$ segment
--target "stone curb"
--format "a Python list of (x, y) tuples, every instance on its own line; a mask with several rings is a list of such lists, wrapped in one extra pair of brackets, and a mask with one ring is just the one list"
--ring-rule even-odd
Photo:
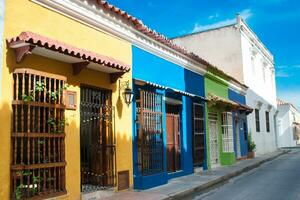
[(241, 174), (249, 171), (258, 167), (264, 163), (265, 163), (285, 154), (291, 151), (292, 150), (281, 150), (283, 151), (273, 156), (271, 156), (262, 160), (258, 161), (243, 168), (227, 174), (218, 178), (212, 180), (204, 184), (199, 185), (188, 189), (186, 190), (174, 193), (168, 195), (168, 197), (162, 199), (162, 200), (175, 199), (182, 199), (182, 198), (197, 192), (205, 191), (206, 190), (213, 187), (214, 186), (219, 185), (225, 182), (234, 177), (241, 175)]

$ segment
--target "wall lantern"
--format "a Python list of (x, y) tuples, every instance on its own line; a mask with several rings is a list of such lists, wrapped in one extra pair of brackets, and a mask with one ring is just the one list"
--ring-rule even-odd
[(129, 105), (132, 103), (134, 93), (130, 87), (129, 86), (129, 81), (121, 82), (119, 79), (119, 97), (121, 93), (122, 88), (123, 89), (124, 89), (123, 95), (124, 93), (125, 102), (128, 106)]

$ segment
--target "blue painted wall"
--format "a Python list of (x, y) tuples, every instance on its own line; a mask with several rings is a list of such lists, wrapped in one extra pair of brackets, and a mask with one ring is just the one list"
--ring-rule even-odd
[(5, 2), (4, 0), (0, 0), (0, 53), (1, 51), (0, 56), (0, 98), (2, 94), (2, 89), (1, 85), (2, 81), (2, 72), (3, 56), (3, 43), (4, 39), (3, 38), (4, 26), (4, 22), (5, 6)]
[(200, 96), (204, 96), (204, 78), (198, 74), (185, 69), (178, 65), (174, 64), (154, 55), (133, 46), (132, 48), (133, 60), (132, 75), (134, 79), (139, 79), (152, 82), (161, 85), (165, 86), (195, 94)]
[[(204, 96), (204, 78), (200, 75), (185, 69), (175, 64), (133, 46), (132, 49), (133, 60), (132, 67), (132, 73), (133, 79), (137, 79), (152, 82), (167, 87), (180, 90), (200, 96)], [(134, 170), (134, 187), (137, 189), (144, 189), (165, 183), (166, 179), (193, 173), (194, 167), (193, 169), (192, 135), (193, 131), (192, 108), (193, 99), (185, 96), (177, 95), (177, 99), (182, 100), (182, 106), (181, 121), (182, 125), (181, 150), (182, 151), (181, 158), (181, 171), (176, 173), (168, 174), (165, 168), (165, 172), (157, 175), (153, 175), (150, 177), (143, 177), (138, 173), (137, 164), (137, 155), (135, 125), (133, 126), (134, 132), (133, 150)], [(133, 119), (135, 119), (135, 107), (133, 111)], [(166, 133), (164, 138), (166, 142)]]
[(246, 100), (245, 96), (238, 93), (230, 89), (228, 89), (228, 98), (233, 101), (238, 102), (242, 104), (246, 104)]
[[(247, 121), (245, 113), (233, 112), (233, 116), (237, 115), (239, 119), (239, 123), (237, 127), (236, 125), (236, 121), (234, 119), (233, 122), (234, 140), (234, 149), (236, 153), (237, 151), (237, 146), (236, 127), (240, 128), (238, 129), (239, 133), (241, 152), (241, 156), (243, 157), (247, 156), (248, 152), (247, 135), (249, 133), (246, 133), (246, 137), (244, 131), (245, 129), (247, 132)], [(237, 102), (241, 104), (246, 104), (245, 96), (238, 93), (230, 89), (228, 91), (228, 96), (230, 100)]]

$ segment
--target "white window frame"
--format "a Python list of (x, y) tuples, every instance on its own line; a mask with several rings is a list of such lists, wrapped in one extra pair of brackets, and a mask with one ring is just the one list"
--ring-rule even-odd
[(234, 145), (233, 128), (233, 117), (231, 112), (226, 112), (222, 113), (222, 126), (221, 124), (222, 130), (222, 146), (223, 152), (230, 152), (228, 153), (234, 152)]

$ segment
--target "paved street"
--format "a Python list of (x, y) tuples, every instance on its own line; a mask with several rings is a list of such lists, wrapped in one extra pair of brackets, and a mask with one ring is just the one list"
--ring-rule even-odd
[(258, 168), (240, 176), (231, 180), (227, 183), (207, 193), (203, 194), (197, 194), (185, 199), (192, 200), (254, 200), (300, 200), (300, 149), (294, 149), (289, 153), (278, 158), (270, 162), (264, 164)]

